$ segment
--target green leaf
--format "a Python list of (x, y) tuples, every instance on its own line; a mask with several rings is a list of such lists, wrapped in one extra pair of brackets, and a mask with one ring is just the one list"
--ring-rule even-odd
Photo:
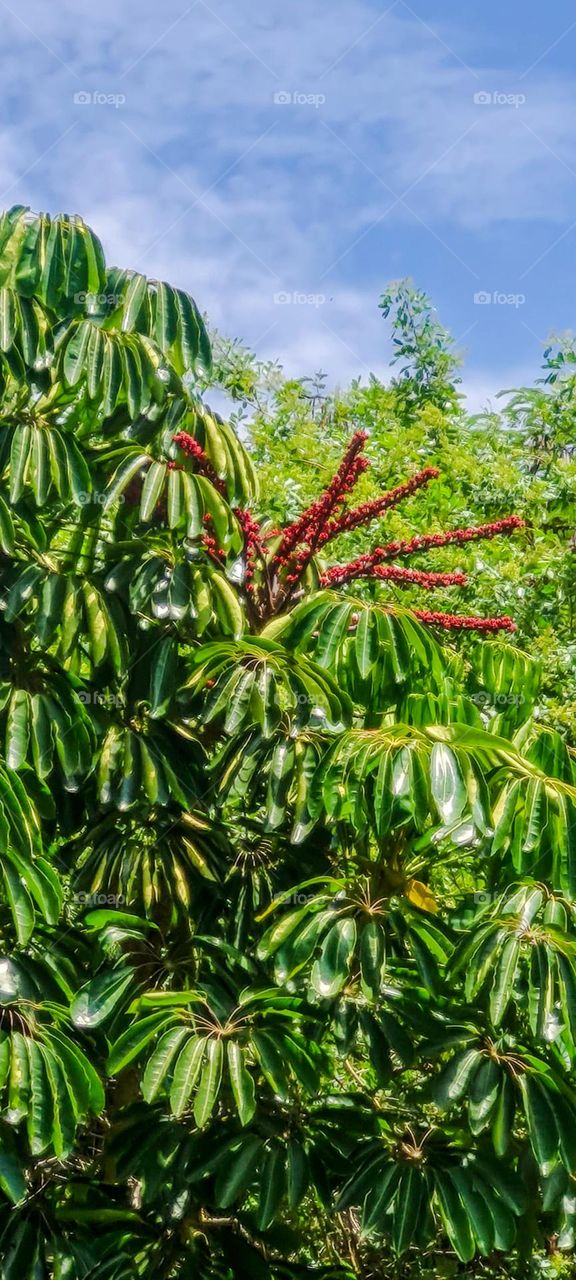
[(376, 920), (369, 920), (362, 929), (360, 940), (360, 966), (362, 990), (368, 999), (377, 1000), (380, 995), (386, 964), (386, 937), (383, 924)]
[(10, 453), (10, 502), (14, 504), (20, 500), (24, 487), (26, 469), (29, 461), (31, 450), (33, 433), (32, 428), (26, 425), (16, 427), (13, 435)]
[(110, 416), (116, 407), (123, 382), (123, 369), (121, 353), (113, 337), (106, 334), (103, 359), (102, 386), (103, 397), (102, 402), (102, 410), (105, 416)]
[(310, 1181), (310, 1170), (308, 1157), (305, 1148), (302, 1143), (297, 1140), (293, 1140), (288, 1144), (286, 1156), (286, 1180), (288, 1204), (292, 1212), (296, 1209), (304, 1197)]
[(44, 1040), (56, 1045), (59, 1059), (63, 1065), (68, 1080), (72, 1087), (79, 1116), (82, 1120), (87, 1112), (98, 1115), (105, 1109), (105, 1094), (100, 1078), (88, 1058), (72, 1040), (54, 1027), (48, 1032), (44, 1032)]
[(206, 1054), (207, 1064), (210, 1058), (208, 1051), (212, 1042), (203, 1037), (192, 1036), (187, 1041), (180, 1053), (175, 1066), (170, 1094), (170, 1102), (172, 1113), (178, 1117), (182, 1115), (188, 1104), (200, 1072)]
[[(383, 1168), (383, 1159), (381, 1151), (367, 1171), (351, 1181), (350, 1194), (355, 1198), (348, 1202), (363, 1204), (362, 1224), (366, 1230), (375, 1229), (384, 1235), (384, 1227), (389, 1228), (389, 1224), (383, 1221), (384, 1215), (396, 1192), (402, 1173), (402, 1165), (392, 1162)], [(366, 1189), (370, 1189), (370, 1194), (366, 1195)]]
[(15, 548), (14, 533), (14, 527), (10, 510), (3, 498), (0, 497), (0, 548), (5, 556), (13, 556)]
[(9, 703), (6, 727), (6, 764), (13, 769), (19, 769), (25, 762), (28, 754), (29, 736), (30, 704), (28, 692), (22, 689), (15, 689)]
[(164, 353), (168, 353), (176, 340), (178, 331), (178, 312), (176, 304), (175, 291), (163, 282), (155, 281), (156, 298), (155, 319), (155, 330), (154, 335), (159, 347)]
[(266, 1230), (274, 1220), (278, 1213), (285, 1191), (285, 1153), (283, 1148), (280, 1144), (274, 1143), (267, 1152), (262, 1165), (260, 1182), (258, 1223), (260, 1230)]
[(152, 462), (148, 469), (142, 490), (140, 505), (140, 518), (144, 523), (151, 520), (156, 509), (166, 481), (167, 471), (164, 463)]
[(90, 399), (95, 400), (99, 395), (103, 370), (104, 355), (106, 344), (104, 336), (97, 327), (93, 327), (87, 351), (87, 391)]
[(531, 1145), (537, 1162), (544, 1171), (557, 1154), (559, 1135), (554, 1110), (546, 1090), (537, 1078), (531, 1074), (519, 1075), (518, 1082), (522, 1092)]
[(197, 1092), (194, 1105), (194, 1118), (199, 1128), (203, 1128), (211, 1117), (217, 1098), (221, 1082), (223, 1059), (223, 1045), (222, 1040), (213, 1038), (208, 1041), (204, 1066)]
[(12, 1031), (12, 1037), (10, 1068), (8, 1083), (8, 1102), (10, 1122), (14, 1124), (26, 1116), (28, 1110), (30, 1090), (30, 1081), (29, 1062), (26, 1045), (26, 1038), (18, 1031)]
[(461, 1200), (471, 1228), (481, 1253), (485, 1256), (490, 1256), (495, 1246), (495, 1231), (494, 1222), (484, 1194), (484, 1189), (473, 1187), (467, 1172), (461, 1169), (449, 1169), (449, 1176)]
[(147, 281), (145, 276), (135, 273), (129, 283), (123, 301), (122, 331), (129, 332), (138, 327), (138, 322), (147, 294)]
[(442, 743), (435, 743), (432, 749), (430, 763), (430, 773), (432, 794), (442, 821), (447, 825), (455, 824), (463, 814), (466, 804), (467, 796), (465, 784), (459, 767), (457, 757), (449, 747)]
[(348, 979), (351, 962), (355, 947), (357, 932), (355, 919), (345, 918), (336, 921), (325, 937), (319, 957), (312, 968), (312, 983), (318, 994), (328, 999), (334, 997), (342, 988)]
[(148, 1061), (142, 1081), (142, 1094), (147, 1102), (154, 1101), (168, 1073), (177, 1052), (183, 1041), (189, 1034), (186, 1027), (177, 1027), (168, 1029), (161, 1037), (158, 1046)]
[(90, 981), (83, 987), (74, 1000), (71, 1007), (71, 1016), (75, 1026), (84, 1029), (101, 1025), (121, 1003), (126, 992), (131, 988), (133, 981), (132, 969), (121, 969), (99, 975)]
[(420, 1218), (421, 1204), (425, 1189), (421, 1170), (409, 1166), (402, 1174), (398, 1189), (396, 1206), (394, 1216), (392, 1241), (395, 1253), (399, 1256), (404, 1253), (411, 1244), (418, 1227)]
[(228, 1069), (232, 1088), (240, 1121), (243, 1126), (250, 1122), (254, 1114), (256, 1105), (254, 1081), (246, 1066), (244, 1052), (241, 1046), (233, 1040), (228, 1040), (227, 1047)]
[(470, 1083), (469, 1108), (469, 1115), (471, 1131), (475, 1135), (481, 1132), (489, 1123), (497, 1102), (501, 1080), (501, 1072), (496, 1062), (490, 1058), (484, 1058), (478, 1067)]
[(90, 321), (81, 321), (70, 331), (70, 336), (64, 349), (62, 364), (62, 371), (65, 384), (72, 389), (79, 382), (86, 371), (86, 363), (89, 344), (95, 329)]
[(500, 1090), (494, 1114), (492, 1128), (492, 1137), (496, 1154), (501, 1158), (505, 1157), (509, 1149), (512, 1133), (515, 1111), (515, 1092), (513, 1083), (509, 1075), (505, 1073), (501, 1081)]
[(42, 1052), (34, 1040), (28, 1037), (26, 1041), (29, 1063), (31, 1099), (27, 1119), (28, 1138), (32, 1155), (37, 1156), (46, 1151), (51, 1144), (53, 1115), (51, 1092)]
[(137, 1057), (158, 1032), (165, 1029), (171, 1023), (171, 1016), (164, 1013), (156, 1013), (138, 1021), (126, 1030), (115, 1042), (111, 1048), (108, 1061), (108, 1072), (112, 1075), (118, 1074), (126, 1066)]
[(14, 293), (9, 289), (2, 288), (0, 291), (0, 349), (7, 352), (14, 342), (17, 330), (17, 322), (16, 299)]
[(468, 1048), (462, 1050), (454, 1056), (434, 1082), (433, 1088), (434, 1098), (438, 1106), (445, 1107), (460, 1100), (466, 1094), (472, 1073), (476, 1070), (481, 1060), (481, 1056), (477, 1048)]
[(251, 1038), (252, 1044), (264, 1076), (270, 1085), (274, 1093), (284, 1100), (288, 1097), (289, 1089), (286, 1065), (282, 1055), (270, 1037), (264, 1032), (254, 1031)]
[(178, 654), (177, 642), (171, 637), (165, 637), (155, 649), (152, 672), (150, 700), (151, 705), (150, 712), (151, 718), (161, 718), (167, 714), (174, 695)]
[(13, 1204), (17, 1204), (26, 1198), (27, 1187), (23, 1172), (17, 1157), (2, 1138), (0, 1142), (0, 1188)]
[(35, 915), (33, 903), (22, 877), (18, 876), (14, 868), (7, 861), (2, 867), (2, 873), (8, 903), (13, 918), (18, 940), (21, 945), (26, 945), (33, 933), (35, 921)]
[(448, 1173), (436, 1171), (435, 1178), (435, 1193), (443, 1225), (451, 1244), (460, 1260), (465, 1263), (471, 1261), (475, 1253), (475, 1243), (468, 1216), (456, 1189)]
[(244, 1194), (251, 1184), (258, 1163), (258, 1159), (263, 1146), (263, 1141), (260, 1137), (253, 1135), (247, 1135), (242, 1141), (237, 1152), (229, 1154), (223, 1167), (219, 1170), (215, 1188), (216, 1201), (222, 1208), (226, 1208), (233, 1204), (238, 1198)]
[(490, 1015), (495, 1026), (499, 1025), (502, 1020), (514, 993), (514, 983), (520, 952), (520, 941), (516, 936), (510, 936), (504, 943), (495, 971), (490, 998)]
[(363, 609), (360, 614), (355, 634), (354, 643), (355, 658), (360, 675), (363, 679), (367, 678), (377, 661), (378, 657), (378, 632), (373, 623), (372, 612), (368, 609)]

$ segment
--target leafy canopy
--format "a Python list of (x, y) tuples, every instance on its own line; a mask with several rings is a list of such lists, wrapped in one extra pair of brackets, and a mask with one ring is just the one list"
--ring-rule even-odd
[[(249, 451), (199, 394), (214, 375), (204, 320), (188, 294), (136, 273), (107, 268), (99, 241), (80, 219), (31, 214), (18, 206), (0, 221), (0, 590), (0, 831), (0, 1265), (5, 1279), (128, 1280), (138, 1276), (274, 1280), (385, 1275), (439, 1256), (449, 1268), (504, 1253), (522, 1261), (546, 1234), (570, 1250), (574, 1242), (576, 995), (576, 775), (573, 752), (542, 718), (539, 666), (507, 641), (470, 639), (470, 632), (511, 629), (512, 620), (420, 608), (422, 593), (466, 589), (461, 549), (508, 532), (527, 537), (503, 500), (488, 520), (449, 520), (436, 532), (396, 536), (366, 550), (366, 528), (429, 494), (439, 469), (405, 462), (404, 479), (351, 500), (357, 482), (366, 483), (367, 436), (358, 426), (331, 480), (282, 520), (257, 495), (258, 445)], [(435, 380), (407, 373), (394, 402), (409, 435), (420, 412), (451, 415), (457, 396), (426, 397)], [(467, 631), (465, 645), (440, 643), (446, 629)], [(439, 336), (424, 324), (413, 331), (428, 346)], [(416, 592), (402, 605), (391, 592)]]

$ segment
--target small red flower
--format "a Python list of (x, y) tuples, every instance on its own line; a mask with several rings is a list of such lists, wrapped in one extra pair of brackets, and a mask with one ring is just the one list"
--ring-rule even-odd
[(202, 536), (202, 543), (205, 549), (212, 558), (218, 562), (222, 562), (226, 560), (226, 555), (223, 549), (219, 545), (210, 530), (213, 526), (213, 520), (210, 513), (205, 513), (201, 520), (205, 527), (205, 531)]
[(220, 478), (207, 455), (199, 443), (186, 432), (182, 431), (173, 436), (173, 440), (182, 450), (196, 461), (200, 471), (213, 485), (221, 495), (226, 496), (226, 487), (224, 481)]
[(255, 594), (253, 583), (257, 557), (265, 558), (265, 550), (261, 536), (261, 527), (249, 510), (235, 507), (234, 512), (244, 536), (245, 582), (246, 591), (251, 596)]

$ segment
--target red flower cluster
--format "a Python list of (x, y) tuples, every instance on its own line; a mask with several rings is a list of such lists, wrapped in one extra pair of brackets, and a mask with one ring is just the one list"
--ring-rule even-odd
[(327, 536), (326, 540), (363, 525), (367, 525), (386, 511), (392, 508), (440, 475), (439, 469), (430, 467), (421, 471), (406, 482), (385, 493), (381, 497), (362, 504), (330, 523), (326, 530)]
[(480, 526), (454, 530), (443, 533), (417, 536), (409, 541), (402, 541), (391, 543), (373, 553), (383, 559), (392, 558), (398, 556), (408, 556), (418, 552), (451, 544), (464, 544), (471, 541), (486, 540), (497, 536), (509, 534), (520, 528), (524, 527), (524, 522), (519, 516), (511, 516)]
[(202, 543), (209, 554), (218, 562), (225, 561), (226, 557), (225, 553), (218, 544), (215, 537), (209, 531), (213, 524), (212, 516), (207, 512), (203, 517), (203, 523), (206, 527), (202, 537)]
[(198, 442), (186, 432), (182, 431), (173, 436), (173, 440), (182, 450), (196, 461), (201, 472), (210, 481), (220, 494), (225, 496), (226, 492), (225, 483), (221, 480), (207, 455)]
[[(462, 544), (472, 541), (492, 538), (501, 534), (508, 534), (523, 526), (524, 522), (516, 515), (481, 526), (449, 531), (441, 534), (419, 535), (408, 541), (400, 541), (387, 544), (359, 557), (347, 564), (329, 569), (321, 578), (323, 585), (347, 582), (360, 577), (384, 575), (376, 570), (384, 561), (400, 556), (410, 556), (419, 552), (455, 543)], [(437, 580), (436, 585), (464, 585), (461, 575), (438, 575), (452, 578), (452, 582), (441, 583)]]
[[(369, 523), (426, 485), (440, 474), (436, 467), (427, 467), (379, 497), (341, 514), (336, 513), (369, 463), (362, 455), (368, 433), (359, 430), (352, 438), (334, 478), (324, 493), (282, 532), (277, 530), (263, 534), (260, 525), (248, 509), (236, 508), (234, 512), (243, 535), (245, 567), (245, 588), (257, 617), (265, 618), (283, 608), (315, 553), (332, 538)], [(443, 546), (462, 544), (509, 534), (523, 526), (524, 521), (515, 515), (476, 527), (468, 527), (435, 534), (420, 535), (380, 546), (348, 563), (328, 568), (319, 579), (322, 587), (340, 587), (358, 578), (370, 578), (403, 586), (415, 585), (427, 589), (467, 585), (465, 573), (420, 571), (385, 563), (398, 557), (402, 558)], [(415, 616), (425, 623), (451, 630), (515, 631), (515, 623), (507, 616), (488, 619), (414, 609)], [(199, 443), (184, 431), (172, 438), (197, 464), (200, 470), (220, 493), (225, 493), (225, 486)], [(205, 515), (203, 544), (209, 555), (218, 563), (226, 558), (211, 530), (212, 516)], [(257, 598), (254, 581), (257, 559), (266, 589), (261, 599)], [(266, 542), (281, 535), (277, 551), (267, 560)], [(168, 467), (173, 470), (178, 464), (169, 462)]]
[(414, 615), (422, 622), (449, 630), (472, 630), (488, 632), (506, 631), (511, 632), (516, 631), (516, 625), (510, 617), (506, 616), (491, 618), (485, 618), (470, 616), (461, 616), (425, 610), (414, 610)]
[(124, 490), (124, 500), (128, 505), (133, 506), (140, 502), (142, 487), (142, 476), (137, 476), (131, 480)]
[[(271, 565), (272, 573), (285, 570), (283, 599), (297, 585), (312, 556), (332, 538), (369, 523), (426, 485), (440, 474), (436, 467), (425, 468), (410, 479), (374, 499), (338, 516), (333, 514), (353, 487), (367, 463), (361, 455), (368, 434), (359, 431), (352, 439), (336, 475), (327, 490), (294, 522), (286, 529)], [(486, 539), (509, 534), (522, 527), (524, 522), (516, 515), (476, 527), (470, 527), (388, 543), (348, 563), (327, 569), (319, 579), (323, 587), (338, 587), (363, 576), (402, 585), (416, 585), (429, 590), (441, 587), (466, 586), (466, 576), (460, 572), (438, 573), (406, 569), (384, 563), (397, 557), (407, 557), (439, 547)], [(422, 621), (449, 629), (514, 630), (514, 624), (509, 617), (484, 619), (425, 611), (415, 611)]]
[[(367, 556), (343, 566), (334, 566), (321, 575), (320, 584), (325, 587), (341, 586), (347, 582), (360, 577), (368, 577), (392, 581), (401, 585), (416, 585), (429, 589), (454, 585), (463, 586), (467, 584), (467, 576), (460, 572), (425, 572), (392, 566), (382, 566), (374, 565), (372, 556)], [(358, 568), (361, 559), (367, 560), (365, 568)]]
[(245, 584), (247, 593), (251, 595), (255, 592), (253, 582), (255, 567), (256, 556), (264, 557), (265, 553), (261, 538), (261, 526), (247, 509), (236, 508), (234, 512), (244, 535), (245, 567)]
[[(280, 545), (274, 557), (273, 564), (275, 568), (287, 567), (290, 563), (292, 551), (304, 542), (306, 547), (297, 558), (298, 569), (297, 579), (313, 553), (322, 543), (326, 525), (333, 512), (344, 500), (356, 483), (360, 475), (369, 465), (366, 459), (360, 456), (368, 436), (367, 432), (359, 431), (353, 436), (335, 476), (328, 488), (294, 523), (286, 528)], [(292, 569), (292, 580), (296, 567), (296, 563)]]

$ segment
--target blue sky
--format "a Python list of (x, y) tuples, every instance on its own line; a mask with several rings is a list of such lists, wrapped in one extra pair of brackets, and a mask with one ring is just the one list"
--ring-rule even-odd
[(97, 0), (0, 0), (2, 27), (0, 202), (81, 213), (104, 240), (108, 260), (187, 287), (221, 330), (254, 346), (261, 358), (280, 358), (289, 372), (305, 375), (323, 367), (334, 384), (386, 370), (390, 350), (377, 299), (388, 280), (409, 275), (428, 292), (466, 355), (465, 386), (474, 409), (503, 387), (534, 380), (547, 334), (576, 327), (576, 12), (567, 0), (543, 6), (521, 0), (484, 0), (464, 6), (451, 0), (269, 0), (259, 5), (252, 0)]

